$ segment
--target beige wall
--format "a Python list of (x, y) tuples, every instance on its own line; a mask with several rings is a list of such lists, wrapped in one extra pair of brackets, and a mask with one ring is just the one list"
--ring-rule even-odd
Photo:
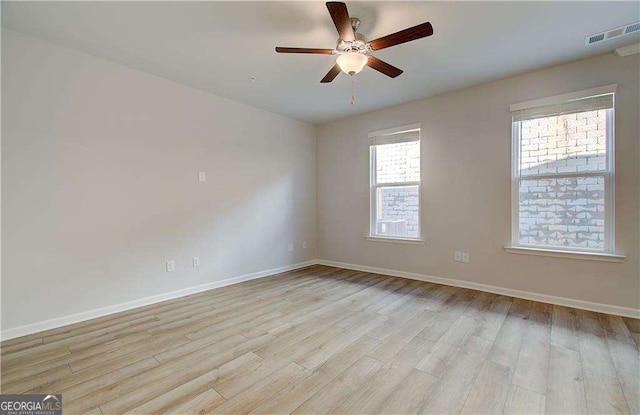
[[(269, 269), (316, 259), (315, 127), (228, 100), (4, 29), (2, 33), (2, 320), (3, 330)], [(165, 273), (165, 260), (176, 259), (177, 271)], [(191, 268), (191, 256), (200, 256), (201, 268)], [(200, 170), (207, 173), (206, 183), (196, 181)], [(286, 250), (289, 243), (295, 243), (294, 253)], [(303, 240), (310, 246), (302, 250)]]
[[(320, 126), (318, 130), (318, 229), (319, 257), (326, 260), (410, 272), (623, 307), (640, 308), (640, 279), (639, 260), (640, 214), (639, 123), (640, 59), (637, 55), (621, 59), (611, 54), (549, 68), (393, 107)], [(503, 246), (510, 242), (510, 104), (604, 85), (618, 83), (616, 99), (616, 243), (618, 251), (628, 256), (622, 264), (505, 253)], [(369, 224), (368, 157), (368, 132), (418, 122), (422, 124), (422, 216), (425, 246), (417, 246), (364, 240)], [(454, 250), (469, 252), (472, 256), (469, 264), (454, 262)]]
[[(22, 326), (316, 258), (436, 276), (625, 307), (640, 308), (639, 259), (640, 220), (639, 57), (603, 56), (550, 68), (374, 112), (318, 127), (295, 121), (4, 29), (2, 35), (2, 330)], [(510, 239), (510, 104), (617, 82), (617, 246), (628, 258), (621, 264), (507, 254), (502, 248)], [(368, 132), (421, 121), (423, 130), (422, 158), (424, 246), (365, 241), (368, 224)], [(453, 250), (471, 252), (470, 264), (453, 261)], [(177, 271), (167, 274), (164, 269), (167, 258), (177, 261)], [(201, 268), (191, 269), (191, 256), (200, 256)], [(207, 172), (206, 183), (197, 183), (197, 171)], [(296, 244), (293, 254), (286, 251), (288, 243)]]

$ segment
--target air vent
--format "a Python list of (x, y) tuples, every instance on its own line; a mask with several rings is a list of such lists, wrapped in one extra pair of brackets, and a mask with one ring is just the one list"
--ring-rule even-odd
[(587, 41), (587, 44), (590, 44), (595, 43), (601, 41), (605, 39), (605, 33), (601, 33), (601, 34), (594, 35), (589, 37)]
[(602, 33), (595, 34), (588, 36), (585, 40), (585, 45), (588, 45), (596, 43), (626, 35), (632, 34), (640, 31), (640, 22), (636, 22), (628, 25), (612, 29)]
[(625, 34), (629, 34), (635, 32), (640, 31), (640, 22), (639, 22), (637, 23), (636, 23), (626, 26), (624, 32)]

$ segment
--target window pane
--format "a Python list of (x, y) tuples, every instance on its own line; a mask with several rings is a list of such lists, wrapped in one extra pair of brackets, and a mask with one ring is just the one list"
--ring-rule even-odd
[(606, 154), (606, 133), (607, 129), (606, 120), (607, 110), (595, 110), (563, 115), (547, 117), (521, 121), (521, 141), (520, 168), (522, 176), (554, 173), (607, 171)]
[(601, 250), (605, 250), (605, 179), (603, 175), (594, 177), (583, 177), (533, 180), (521, 180), (519, 188), (519, 242), (523, 244)]
[(377, 235), (388, 236), (417, 238), (420, 236), (419, 229), (419, 193), (418, 186), (396, 186), (392, 187), (381, 187), (377, 189), (377, 218), (375, 231)]
[(416, 181), (420, 181), (420, 150), (419, 141), (379, 145), (376, 146), (376, 178), (377, 183), (391, 183)]

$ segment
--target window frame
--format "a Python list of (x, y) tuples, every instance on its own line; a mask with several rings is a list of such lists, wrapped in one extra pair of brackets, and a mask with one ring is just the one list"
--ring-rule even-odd
[[(615, 254), (615, 100), (616, 84), (607, 86), (518, 104), (510, 106), (512, 113), (519, 109), (552, 106), (570, 102), (575, 100), (586, 99), (600, 95), (612, 95), (613, 104), (611, 108), (606, 108), (606, 144), (607, 148), (606, 159), (607, 169), (603, 171), (567, 172), (521, 176), (520, 172), (521, 120), (516, 121), (512, 120), (511, 163), (511, 245), (506, 247), (509, 252), (519, 249), (532, 251), (563, 252), (578, 254), (586, 254), (594, 256), (602, 255), (621, 256)], [(575, 178), (576, 177), (604, 177), (605, 206), (604, 235), (604, 249), (566, 247), (562, 246), (520, 243), (520, 212), (519, 208), (520, 184), (522, 180)]]
[[(366, 238), (370, 240), (374, 240), (405, 243), (423, 243), (422, 216), (422, 190), (421, 186), (422, 166), (422, 147), (421, 124), (417, 123), (371, 132), (367, 135), (370, 139), (369, 148), (369, 205), (370, 209), (369, 216), (369, 228)], [(384, 235), (377, 234), (377, 219), (379, 202), (377, 196), (378, 188), (395, 187), (409, 187), (417, 185), (418, 193), (418, 237)], [(395, 143), (412, 142), (417, 140), (419, 148), (420, 165), (420, 180), (416, 181), (381, 183), (377, 183), (377, 146), (381, 145)], [(384, 137), (390, 137), (394, 135), (418, 130), (418, 139), (409, 139), (390, 142), (384, 142)], [(376, 142), (379, 138), (382, 142)]]

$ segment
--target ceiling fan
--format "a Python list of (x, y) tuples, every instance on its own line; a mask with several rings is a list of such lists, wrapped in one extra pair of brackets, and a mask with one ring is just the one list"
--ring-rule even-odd
[(432, 35), (434, 30), (430, 22), (426, 22), (380, 38), (367, 42), (363, 34), (356, 32), (360, 24), (360, 19), (350, 18), (345, 2), (327, 2), (326, 5), (339, 35), (336, 48), (332, 49), (299, 48), (291, 47), (275, 47), (277, 53), (290, 53), (339, 55), (335, 64), (321, 81), (321, 83), (327, 83), (334, 80), (341, 70), (347, 74), (352, 75), (359, 73), (365, 65), (370, 67), (392, 78), (396, 77), (403, 73), (402, 70), (383, 61), (369, 54), (372, 52)]

